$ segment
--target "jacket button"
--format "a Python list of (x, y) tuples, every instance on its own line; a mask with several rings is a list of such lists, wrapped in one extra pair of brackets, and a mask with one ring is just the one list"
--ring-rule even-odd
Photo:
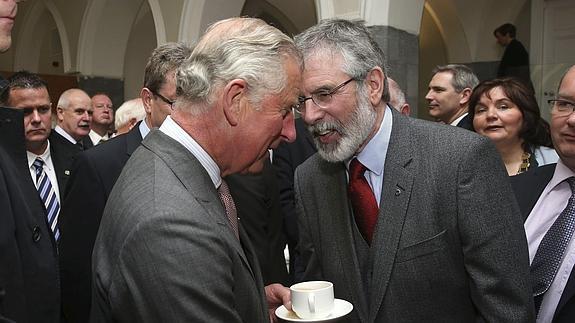
[(41, 238), (41, 231), (39, 227), (37, 225), (33, 230), (33, 240), (34, 242), (38, 242)]

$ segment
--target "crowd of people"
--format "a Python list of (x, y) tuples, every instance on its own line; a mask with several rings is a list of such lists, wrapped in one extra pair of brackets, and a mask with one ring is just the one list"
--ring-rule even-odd
[[(353, 303), (353, 311), (342, 319), (346, 322), (572, 322), (575, 318), (575, 141), (575, 66), (567, 70), (558, 86), (557, 97), (549, 102), (551, 122), (543, 120), (530, 81), (507, 75), (480, 82), (469, 67), (452, 63), (432, 70), (427, 98), (431, 122), (410, 117), (411, 108), (398, 84), (389, 77), (385, 54), (362, 23), (339, 19), (324, 20), (292, 38), (257, 18), (224, 19), (211, 25), (193, 48), (181, 43), (167, 43), (156, 48), (149, 57), (139, 98), (128, 100), (114, 113), (111, 97), (101, 92), (91, 94), (76, 88), (64, 91), (53, 108), (46, 81), (34, 73), (18, 71), (3, 82), (0, 94), (0, 262), (0, 322), (275, 322), (277, 307), (291, 308), (289, 285), (300, 281), (327, 280), (334, 284), (335, 297)], [(502, 45), (514, 44), (515, 30), (504, 24), (493, 33)], [(0, 10), (14, 17), (17, 9), (15, 1), (0, 1)], [(0, 35), (0, 50), (10, 48), (10, 27)], [(289, 260), (283, 256), (287, 244)]]

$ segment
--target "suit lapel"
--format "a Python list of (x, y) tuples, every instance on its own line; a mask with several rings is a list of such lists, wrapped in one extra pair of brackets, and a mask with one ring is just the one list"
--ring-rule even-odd
[(530, 170), (522, 174), (510, 177), (510, 181), (512, 185), (516, 198), (520, 208), (523, 219), (525, 221), (538, 200), (541, 194), (553, 176), (556, 164), (550, 164)]
[(391, 110), (393, 118), (391, 137), (386, 157), (384, 173), (384, 182), (381, 197), (379, 216), (374, 238), (370, 252), (373, 260), (373, 272), (370, 287), (370, 310), (369, 321), (373, 321), (377, 315), (387, 289), (397, 252), (408, 205), (412, 190), (414, 178), (409, 169), (413, 159), (408, 119)]
[[(52, 159), (55, 172), (58, 183), (59, 190), (60, 194), (60, 198), (63, 199), (65, 191), (66, 184), (70, 174), (69, 166), (67, 162), (62, 158), (66, 157), (54, 151), (54, 145), (50, 145), (50, 156)], [(62, 203), (62, 201), (59, 202)]]
[(218, 224), (226, 237), (231, 240), (231, 244), (236, 250), (255, 279), (255, 275), (242, 247), (228, 223), (224, 207), (220, 201), (218, 194), (207, 172), (200, 163), (186, 148), (176, 141), (158, 130), (154, 130), (143, 140), (142, 145), (154, 153), (165, 162), (184, 186), (189, 193), (203, 206), (206, 211)]

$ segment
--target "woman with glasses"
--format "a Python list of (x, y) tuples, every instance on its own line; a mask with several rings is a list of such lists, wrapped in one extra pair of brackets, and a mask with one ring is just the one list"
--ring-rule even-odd
[(492, 80), (484, 81), (476, 86), (470, 98), (470, 106), (469, 113), (473, 123), (473, 127), (476, 132), (491, 139), (499, 152), (510, 176), (516, 175), (536, 167), (557, 162), (558, 156), (552, 146), (548, 123), (541, 118), (539, 108), (533, 93), (519, 80), (512, 78), (498, 78)]

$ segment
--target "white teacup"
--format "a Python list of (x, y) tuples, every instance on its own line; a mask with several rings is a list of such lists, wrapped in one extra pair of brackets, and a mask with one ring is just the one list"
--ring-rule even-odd
[(292, 309), (300, 319), (317, 319), (326, 317), (333, 311), (334, 305), (334, 300), (333, 283), (326, 281), (309, 281), (296, 284), (290, 287), (291, 295)]

